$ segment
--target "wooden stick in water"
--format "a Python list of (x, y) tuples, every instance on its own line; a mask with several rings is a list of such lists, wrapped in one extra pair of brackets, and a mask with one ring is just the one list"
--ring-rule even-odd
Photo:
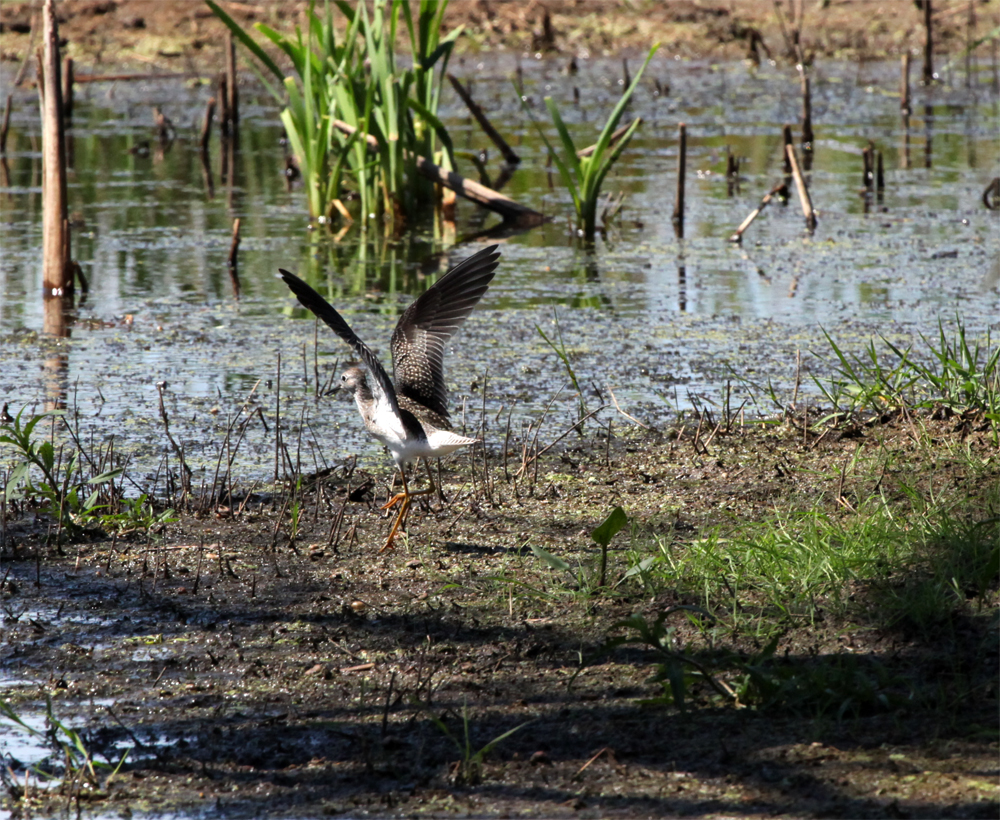
[(512, 165), (520, 164), (520, 158), (506, 141), (492, 125), (481, 108), (473, 99), (470, 94), (456, 77), (450, 73), (446, 75), (456, 92), (463, 101), (486, 135), (491, 139), (503, 156), (505, 161)]
[(240, 218), (236, 218), (233, 225), (230, 252), (228, 256), (227, 263), (230, 268), (234, 268), (237, 263), (237, 257), (240, 239)]
[(67, 295), (72, 292), (72, 280), (68, 276), (70, 271), (68, 247), (65, 150), (65, 139), (61, 100), (58, 31), (54, 0), (45, 0), (42, 13), (44, 28), (44, 56), (38, 67), (44, 68), (42, 83), (43, 165), (43, 292), (46, 297)]
[(741, 242), (743, 234), (757, 217), (776, 195), (785, 199), (788, 195), (787, 185), (783, 182), (777, 184), (764, 196), (759, 204), (748, 216), (729, 239), (730, 242), (737, 243)]
[(63, 85), (63, 112), (64, 120), (68, 122), (72, 119), (74, 103), (74, 62), (72, 58), (66, 56), (63, 63), (63, 73), (62, 77)]
[(236, 68), (236, 52), (232, 32), (227, 29), (226, 52), (227, 99), (227, 111), (230, 123), (230, 133), (236, 138), (238, 134), (239, 118), (239, 101)]
[(923, 82), (925, 86), (929, 86), (934, 80), (933, 67), (933, 43), (932, 20), (932, 5), (931, 0), (923, 0), (924, 19), (925, 31), (925, 40), (923, 74)]
[(10, 118), (12, 103), (12, 94), (9, 94), (6, 99), (2, 121), (0, 124), (0, 155), (6, 154), (6, 144), (9, 127)]
[(810, 231), (815, 229), (817, 222), (805, 180), (801, 172), (795, 151), (794, 146), (788, 145), (786, 150), (792, 169), (792, 174), (795, 181), (805, 220)]
[(800, 74), (801, 79), (802, 97), (802, 117), (803, 121), (802, 130), (803, 151), (812, 151), (813, 148), (814, 136), (811, 119), (811, 86), (810, 81), (803, 68)]
[(793, 144), (791, 125), (787, 124), (783, 128), (783, 148), (782, 152), (784, 173), (786, 177), (791, 175), (791, 166), (787, 152), (787, 146)]
[(679, 123), (678, 128), (679, 151), (678, 155), (677, 188), (674, 213), (672, 218), (677, 230), (678, 237), (683, 239), (683, 229), (685, 202), (685, 178), (686, 156), (686, 123)]
[(908, 51), (902, 55), (901, 62), (900, 94), (901, 100), (900, 105), (902, 116), (908, 116), (912, 111), (910, 85), (909, 77), (910, 71), (910, 55)]
[(207, 156), (209, 149), (212, 121), (214, 116), (216, 101), (215, 97), (210, 97), (207, 103), (201, 134), (200, 144), (202, 153)]

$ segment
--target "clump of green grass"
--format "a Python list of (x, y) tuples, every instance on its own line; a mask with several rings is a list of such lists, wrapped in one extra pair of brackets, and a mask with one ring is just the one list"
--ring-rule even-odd
[[(971, 598), (982, 604), (997, 576), (996, 564), (1000, 540), (1000, 489), (987, 494), (979, 515), (961, 505), (962, 498), (936, 503), (915, 488), (899, 482), (904, 499), (893, 501), (881, 494), (872, 497), (853, 514), (834, 514), (817, 507), (804, 511), (780, 513), (764, 521), (731, 527), (717, 527), (693, 542), (681, 543), (660, 535), (654, 538), (656, 554), (643, 570), (648, 584), (652, 577), (697, 596), (706, 609), (726, 608), (732, 628), (741, 629), (763, 614), (787, 626), (813, 623), (821, 609), (845, 617), (868, 618), (890, 628), (905, 623), (921, 628), (946, 621)], [(859, 590), (869, 590), (860, 602), (854, 599)]]
[(937, 342), (921, 336), (927, 351), (922, 357), (915, 353), (912, 346), (903, 349), (883, 338), (891, 359), (877, 349), (874, 341), (870, 341), (861, 357), (844, 352), (828, 334), (824, 333), (838, 361), (837, 374), (831, 378), (815, 378), (815, 383), (835, 412), (854, 414), (868, 409), (880, 413), (904, 407), (927, 408), (940, 405), (952, 411), (981, 413), (989, 421), (995, 444), (1000, 434), (1000, 346), (994, 346), (988, 331), (984, 342), (969, 343), (963, 322), (959, 321), (953, 335), (949, 336), (941, 323)]
[[(308, 30), (288, 37), (259, 22), (254, 27), (290, 58), (298, 77), (287, 77), (269, 55), (216, 3), (206, 0), (211, 9), (280, 84), (280, 88), (259, 75), (283, 109), (281, 118), (302, 173), (312, 215), (331, 217), (347, 211), (339, 201), (341, 184), (349, 179), (361, 199), (358, 217), (364, 225), (372, 216), (385, 218), (396, 226), (415, 216), (434, 196), (433, 186), (416, 172), (417, 157), (433, 159), (439, 141), (445, 151), (441, 161), (448, 171), (454, 167), (451, 139), (437, 116), (441, 88), (449, 57), (461, 29), (440, 35), (447, 0), (421, 0), (415, 20), (407, 0), (376, 0), (369, 14), (367, 4), (351, 4), (343, 0), (333, 2), (348, 23), (343, 39), (338, 41), (330, 4), (325, 2), (323, 18), (316, 14), (313, 1), (308, 8)], [(394, 49), (401, 22), (409, 35), (411, 67), (401, 68)], [(337, 128), (338, 121), (347, 124), (349, 133)]]
[[(995, 455), (978, 453), (960, 445), (949, 449), (917, 435), (906, 459), (890, 457), (882, 447), (868, 462), (856, 454), (852, 461), (852, 492), (844, 493), (841, 471), (809, 476), (838, 488), (836, 494), (812, 495), (809, 507), (776, 512), (763, 520), (715, 525), (689, 541), (670, 535), (634, 535), (630, 569), (623, 578), (639, 584), (644, 596), (669, 591), (702, 614), (685, 613), (701, 637), (685, 646), (676, 625), (665, 619), (686, 607), (673, 607), (652, 617), (638, 613), (618, 624), (606, 647), (628, 645), (648, 647), (654, 666), (653, 681), (664, 688), (657, 702), (684, 708), (696, 690), (730, 705), (788, 709), (811, 716), (845, 716), (923, 704), (943, 709), (954, 703), (958, 685), (963, 696), (982, 683), (974, 672), (958, 671), (947, 685), (920, 679), (877, 657), (853, 657), (837, 651), (805, 655), (799, 647), (824, 640), (830, 629), (895, 634), (922, 647), (954, 645), (956, 637), (996, 623), (1000, 574), (1000, 492)], [(861, 486), (874, 487), (865, 497), (856, 493)], [(764, 648), (747, 653), (747, 645)]]
[(38, 425), (47, 420), (62, 419), (64, 411), (51, 411), (26, 417), (23, 407), (14, 419), (7, 423), (0, 424), (0, 444), (10, 445), (16, 456), (16, 463), (10, 471), (3, 489), (8, 503), (22, 501), (32, 497), (41, 498), (50, 514), (58, 520), (61, 527), (72, 529), (89, 521), (103, 505), (99, 504), (103, 485), (109, 485), (124, 472), (119, 468), (103, 471), (89, 478), (85, 478), (80, 451), (76, 450), (66, 454), (51, 441), (40, 438), (35, 432)]

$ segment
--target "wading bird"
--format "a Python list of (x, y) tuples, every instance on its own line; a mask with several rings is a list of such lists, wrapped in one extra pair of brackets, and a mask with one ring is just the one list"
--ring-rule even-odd
[[(371, 350), (353, 331), (337, 311), (312, 288), (292, 273), (279, 268), (281, 277), (302, 304), (326, 324), (354, 349), (363, 366), (351, 366), (341, 376), (338, 388), (352, 393), (366, 429), (389, 449), (402, 478), (403, 492), (392, 496), (382, 508), (387, 509), (400, 505), (394, 524), (381, 551), (388, 549), (407, 516), (413, 495), (433, 494), (435, 488), (427, 458), (445, 455), (476, 440), (452, 432), (448, 410), (443, 365), (445, 344), (469, 315), (487, 290), (496, 270), (500, 254), (495, 244), (469, 257), (450, 270), (404, 311), (391, 337), (392, 379)], [(408, 489), (405, 466), (418, 459), (423, 460), (430, 480), (430, 488), (414, 493)]]

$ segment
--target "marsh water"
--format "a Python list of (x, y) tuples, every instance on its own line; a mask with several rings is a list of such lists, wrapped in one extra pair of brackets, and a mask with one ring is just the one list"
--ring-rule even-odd
[[(289, 456), (305, 471), (335, 464), (354, 454), (380, 464), (381, 449), (364, 435), (354, 409), (317, 393), (351, 352), (299, 307), (275, 275), (279, 266), (296, 271), (320, 290), (383, 357), (398, 313), (444, 269), (486, 242), (501, 241), (502, 263), (490, 292), (456, 338), (445, 360), (456, 424), (484, 432), (487, 445), (502, 441), (508, 416), (515, 435), (541, 422), (543, 441), (557, 436), (581, 411), (566, 365), (542, 336), (564, 346), (589, 410), (614, 400), (632, 416), (654, 425), (693, 405), (719, 405), (729, 381), (733, 405), (767, 413), (767, 384), (783, 395), (818, 396), (812, 377), (830, 374), (834, 359), (823, 332), (853, 352), (880, 335), (907, 346), (961, 323), (971, 339), (997, 338), (1000, 222), (982, 203), (982, 191), (1000, 171), (999, 99), (991, 66), (943, 72), (941, 85), (917, 94), (910, 118), (900, 117), (898, 64), (819, 65), (813, 74), (814, 149), (808, 178), (820, 225), (807, 233), (797, 199), (768, 207), (737, 246), (726, 240), (782, 175), (781, 127), (798, 121), (800, 91), (794, 68), (682, 62), (663, 56), (653, 60), (626, 116), (642, 116), (642, 127), (603, 187), (624, 197), (622, 210), (590, 250), (574, 236), (571, 201), (513, 87), (514, 61), (468, 57), (451, 65), (523, 158), (503, 192), (553, 218), (542, 228), (490, 238), (499, 218), (460, 200), (454, 236), (442, 236), (430, 218), (399, 236), (310, 225), (301, 182), (287, 183), (278, 108), (250, 82), (242, 91), (240, 146), (226, 164), (214, 135), (207, 169), (201, 163), (197, 133), (211, 87), (194, 80), (78, 84), (69, 147), (73, 251), (91, 286), (63, 340), (42, 334), (40, 129), (35, 97), (16, 94), (0, 203), (0, 398), (13, 411), (65, 405), (76, 420), (83, 442), (114, 441), (129, 456), (137, 487), (157, 489), (168, 447), (163, 416), (203, 481), (216, 462), (227, 429), (244, 406), (263, 410), (246, 428), (233, 470), (241, 481), (266, 480), (274, 473), (274, 421), (279, 400)], [(580, 147), (592, 143), (621, 91), (619, 61), (585, 60), (571, 77), (559, 62), (522, 58), (524, 98), (537, 123), (554, 139), (542, 98), (556, 99)], [(488, 169), (493, 179), (501, 172), (497, 153), (448, 89), (442, 114), (458, 151), (489, 149)], [(678, 124), (688, 128), (687, 205), (683, 240), (673, 227)], [(862, 195), (862, 151), (871, 139), (884, 156), (885, 195)], [(226, 265), (233, 219), (242, 219), (238, 300)], [(153, 105), (170, 117), (178, 134), (161, 149), (153, 134)], [(737, 185), (726, 182), (727, 148), (742, 161)], [(460, 172), (476, 178), (472, 163), (460, 160)], [(13, 78), (4, 67), (4, 97)]]

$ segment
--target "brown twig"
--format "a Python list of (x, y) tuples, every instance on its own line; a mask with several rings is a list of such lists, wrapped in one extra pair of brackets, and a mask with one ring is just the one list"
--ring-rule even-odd
[(788, 197), (788, 192), (787, 185), (783, 182), (777, 184), (764, 196), (759, 204), (747, 217), (729, 238), (729, 242), (740, 243), (743, 234), (757, 217), (776, 195), (783, 199)]
[(786, 147), (786, 153), (789, 158), (792, 169), (792, 174), (795, 181), (804, 217), (809, 230), (814, 230), (816, 226), (817, 222), (814, 210), (811, 201), (806, 183), (800, 169), (794, 146), (790, 145)]
[(620, 406), (613, 392), (612, 388), (609, 385), (607, 388), (608, 392), (612, 399), (615, 408), (619, 413), (644, 429), (650, 429), (650, 427), (624, 411)]
[(811, 87), (810, 80), (803, 65), (800, 71), (800, 75), (802, 95), (802, 138), (803, 150), (811, 152), (813, 149), (814, 135), (812, 127), (811, 112)]
[(900, 98), (900, 104), (901, 112), (904, 117), (909, 115), (912, 111), (911, 102), (910, 79), (910, 56), (909, 52), (904, 52), (901, 59)]
[(933, 63), (932, 4), (930, 0), (923, 0), (925, 35), (924, 54), (923, 77), (923, 82), (925, 86), (929, 86), (934, 80)]
[(496, 146), (503, 156), (505, 161), (512, 165), (520, 164), (520, 158), (505, 140), (493, 126), (479, 105), (474, 101), (469, 92), (453, 74), (447, 73), (447, 77), (458, 95), (463, 101), (484, 132)]
[(238, 139), (239, 115), (239, 100), (236, 70), (236, 54), (235, 43), (231, 31), (227, 29), (226, 34), (225, 65), (227, 80), (227, 114), (230, 126), (230, 133), (234, 139)]
[(0, 124), (0, 155), (6, 154), (6, 144), (9, 127), (12, 104), (12, 99), (13, 95), (9, 94), (6, 99), (2, 121)]
[(677, 178), (675, 208), (673, 214), (673, 220), (679, 238), (683, 238), (684, 231), (685, 189), (686, 143), (686, 123), (678, 123), (678, 155)]
[[(609, 138), (608, 146), (609, 148), (615, 145), (634, 124), (630, 123), (615, 130)], [(582, 158), (592, 155), (598, 146), (594, 144), (581, 149), (577, 153), (578, 157)], [(641, 116), (634, 121), (640, 125), (643, 121)]]
[(212, 122), (215, 113), (216, 101), (215, 97), (210, 97), (207, 103), (201, 134), (200, 143), (202, 154), (208, 156)]

